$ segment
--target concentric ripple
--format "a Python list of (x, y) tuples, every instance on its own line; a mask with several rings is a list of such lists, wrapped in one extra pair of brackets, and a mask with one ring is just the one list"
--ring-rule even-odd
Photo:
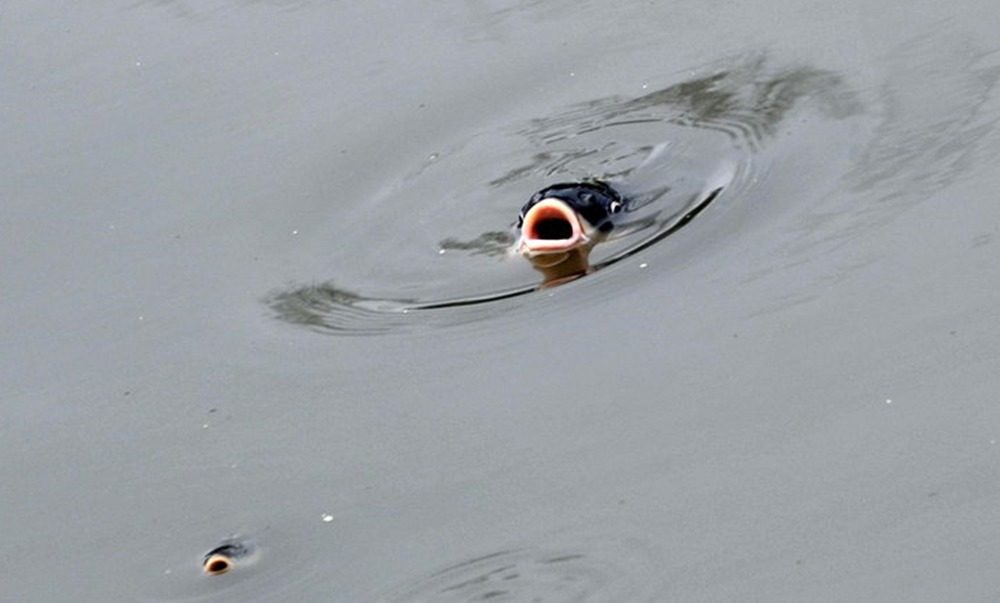
[(500, 551), (460, 562), (398, 586), (375, 599), (381, 603), (423, 602), (448, 603), (487, 601), (528, 601), (552, 603), (598, 601), (650, 601), (663, 589), (661, 572), (655, 570), (647, 547), (641, 542), (623, 539), (588, 542), (563, 548), (528, 548)]
[[(553, 182), (597, 177), (611, 183), (630, 200), (610, 240), (594, 249), (591, 259), (596, 270), (611, 269), (620, 259), (653, 252), (654, 244), (697, 221), (696, 217), (740, 202), (766, 159), (762, 151), (801, 103), (833, 120), (843, 118), (857, 109), (834, 73), (810, 68), (769, 70), (764, 59), (758, 58), (671, 85), (636, 98), (606, 97), (567, 107), (546, 117), (466, 134), (441, 146), (452, 150), (428, 155), (366, 203), (350, 233), (331, 231), (343, 250), (329, 274), (271, 292), (264, 300), (277, 319), (327, 334), (360, 335), (439, 328), (511, 315), (553, 292), (540, 290), (540, 278), (522, 259), (509, 254), (514, 235), (512, 224), (518, 208), (531, 193)], [(709, 237), (724, 234), (702, 231), (696, 236)]]

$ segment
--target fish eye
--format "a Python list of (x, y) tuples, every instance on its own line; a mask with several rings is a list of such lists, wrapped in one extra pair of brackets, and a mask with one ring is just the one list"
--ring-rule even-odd
[(619, 201), (615, 200), (609, 204), (609, 209), (610, 213), (618, 213), (622, 208), (623, 204)]

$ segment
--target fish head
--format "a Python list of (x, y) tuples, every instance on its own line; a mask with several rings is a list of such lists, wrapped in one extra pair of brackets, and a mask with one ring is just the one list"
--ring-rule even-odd
[(530, 258), (547, 255), (565, 254), (573, 250), (583, 248), (588, 249), (607, 236), (613, 228), (612, 216), (624, 209), (624, 201), (619, 193), (603, 182), (558, 183), (534, 194), (521, 209), (518, 219), (519, 237), (516, 251)]

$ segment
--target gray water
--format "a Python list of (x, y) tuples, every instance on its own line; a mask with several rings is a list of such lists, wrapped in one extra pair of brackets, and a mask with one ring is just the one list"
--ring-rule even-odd
[[(711, 1), (658, 3), (488, 0), (407, 3), (288, 0), (13, 2), (0, 8), (0, 601), (941, 601), (995, 601), (1000, 595), (1000, 406), (997, 402), (1000, 310), (999, 11), (991, 0), (873, 2)], [(474, 299), (538, 283), (530, 265), (503, 253), (517, 209), (532, 192), (558, 180), (608, 176), (635, 195), (651, 194), (646, 217), (666, 216), (714, 185), (724, 189), (717, 201), (677, 234), (576, 282), (493, 302), (405, 313), (414, 303)], [(224, 542), (240, 542), (253, 552), (222, 577), (201, 574), (203, 554)], [(603, 247), (605, 255), (635, 244), (639, 233)]]

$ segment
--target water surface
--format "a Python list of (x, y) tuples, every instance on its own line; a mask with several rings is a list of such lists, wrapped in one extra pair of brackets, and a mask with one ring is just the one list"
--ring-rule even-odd
[[(1000, 410), (996, 403), (1000, 305), (997, 98), (1000, 16), (991, 2), (740, 2), (618, 3), (493, 0), (420, 4), (163, 0), (97, 4), (11, 3), (0, 16), (0, 318), (4, 335), (0, 373), (1, 599), (24, 601), (254, 601), (993, 600), (998, 589)], [(490, 295), (538, 283), (528, 264), (503, 254), (518, 208), (531, 193), (556, 180), (610, 177), (644, 204), (646, 230), (597, 248), (604, 258), (629, 248), (692, 198), (721, 186), (719, 199), (676, 234), (568, 285), (483, 304), (403, 314), (406, 305)], [(205, 577), (200, 565), (206, 552), (231, 539), (252, 544), (254, 555), (224, 576)]]

